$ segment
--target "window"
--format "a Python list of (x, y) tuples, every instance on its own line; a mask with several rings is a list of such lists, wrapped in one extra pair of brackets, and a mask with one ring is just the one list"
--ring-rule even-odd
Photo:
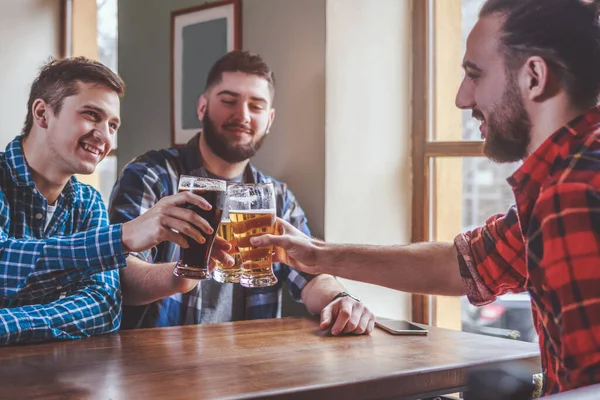
[[(118, 44), (117, 37), (118, 31), (117, 0), (65, 0), (65, 6), (65, 40), (66, 56), (84, 56), (97, 60), (117, 72), (117, 48)], [(77, 175), (78, 180), (91, 185), (99, 191), (107, 205), (109, 197), (117, 176), (117, 161), (116, 157), (117, 135), (115, 134), (112, 141), (112, 151), (97, 167), (95, 172), (90, 175)]]
[(98, 60), (113, 70), (117, 72), (118, 22), (117, 0), (96, 0), (97, 4), (97, 34), (98, 56)]
[[(485, 0), (414, 0), (414, 51), (413, 172), (413, 240), (453, 241), (457, 234), (482, 225), (493, 215), (505, 212), (514, 202), (514, 196), (506, 180), (519, 164), (495, 164), (483, 156), (478, 121), (471, 118), (471, 112), (457, 109), (454, 105), (454, 99), (462, 78), (461, 66), (467, 37), (477, 19), (478, 13)], [(536, 341), (531, 314), (531, 307), (528, 293), (503, 296), (492, 304), (482, 307), (471, 306), (466, 298), (413, 295), (413, 319), (434, 325), (503, 337), (518, 337), (522, 340)]]
[[(98, 60), (117, 73), (118, 37), (118, 19), (117, 0), (97, 0), (97, 34)], [(113, 137), (111, 154), (106, 157), (98, 166), (95, 173), (99, 176), (96, 188), (101, 194), (104, 201), (108, 205), (110, 194), (117, 177), (117, 140), (118, 132)]]

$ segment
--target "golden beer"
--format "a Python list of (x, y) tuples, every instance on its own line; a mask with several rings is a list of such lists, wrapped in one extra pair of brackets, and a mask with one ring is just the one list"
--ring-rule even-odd
[(250, 244), (250, 238), (267, 234), (273, 234), (276, 219), (275, 210), (230, 210), (229, 215), (231, 223), (231, 230), (236, 242), (239, 252), (242, 264), (241, 265), (242, 274), (240, 280), (241, 284), (248, 287), (255, 287), (270, 286), (276, 283), (278, 279), (273, 275), (272, 264), (273, 246), (257, 248)]
[(215, 269), (213, 272), (213, 279), (222, 283), (239, 283), (242, 272), (242, 264), (240, 254), (232, 232), (230, 220), (222, 220), (217, 235), (227, 241), (233, 246), (229, 253), (234, 259), (234, 265), (230, 267), (217, 261)]

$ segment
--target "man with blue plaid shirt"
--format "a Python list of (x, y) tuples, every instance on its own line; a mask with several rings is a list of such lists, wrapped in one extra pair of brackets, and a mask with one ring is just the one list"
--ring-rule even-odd
[[(249, 164), (249, 160), (259, 149), (273, 121), (274, 76), (269, 68), (259, 56), (234, 50), (217, 61), (209, 73), (205, 93), (201, 96), (198, 106), (198, 115), (204, 126), (203, 130), (183, 147), (149, 152), (137, 158), (126, 167), (113, 190), (109, 211), (112, 223), (123, 223), (142, 215), (162, 197), (177, 193), (179, 176), (192, 175), (249, 183), (272, 182), (276, 189), (277, 215), (310, 235), (304, 212), (287, 186), (262, 173)], [(135, 267), (133, 260), (121, 273), (124, 297), (123, 328), (168, 326), (278, 317), (280, 313), (282, 284), (287, 281), (291, 293), (296, 301), (303, 301), (310, 313), (321, 313), (321, 329), (329, 329), (333, 335), (345, 333), (368, 334), (373, 330), (374, 316), (360, 301), (344, 292), (343, 287), (330, 275), (315, 276), (302, 273), (284, 264), (274, 264), (274, 271), (279, 281), (276, 285), (264, 288), (247, 288), (231, 283), (222, 284), (212, 280), (199, 281), (175, 277), (171, 272), (179, 255), (179, 248), (173, 243), (165, 242), (148, 251), (135, 254), (142, 260), (156, 265), (141, 264)]]
[[(146, 250), (165, 240), (182, 241), (182, 237), (173, 232), (172, 228), (193, 235), (200, 235), (191, 223), (201, 227), (206, 223), (190, 211), (181, 209), (176, 205), (191, 202), (205, 208), (208, 204), (199, 196), (172, 196), (163, 200), (142, 217), (122, 225), (109, 225), (106, 209), (99, 193), (90, 186), (80, 183), (73, 174), (92, 174), (97, 164), (110, 152), (110, 138), (119, 127), (120, 96), (124, 91), (123, 81), (108, 68), (97, 62), (78, 57), (47, 63), (33, 83), (27, 107), (28, 111), (22, 135), (10, 142), (0, 157), (0, 344), (20, 343), (50, 339), (73, 339), (118, 330), (121, 318), (121, 298), (118, 269), (126, 266), (128, 252)], [(143, 236), (133, 234), (144, 231)]]

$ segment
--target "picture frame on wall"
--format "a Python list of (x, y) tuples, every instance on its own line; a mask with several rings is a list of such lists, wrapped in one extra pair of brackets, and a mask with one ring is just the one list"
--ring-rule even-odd
[(171, 15), (171, 142), (173, 146), (183, 146), (201, 129), (202, 125), (197, 116), (197, 106), (200, 95), (204, 92), (206, 80), (210, 69), (217, 60), (229, 51), (241, 49), (241, 0), (223, 0), (185, 9), (173, 11)]

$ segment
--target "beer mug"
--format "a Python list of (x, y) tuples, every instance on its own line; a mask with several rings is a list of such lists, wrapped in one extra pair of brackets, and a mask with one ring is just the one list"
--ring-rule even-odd
[(188, 249), (181, 248), (180, 258), (173, 273), (177, 276), (194, 279), (211, 279), (208, 267), (211, 251), (219, 226), (222, 217), (226, 196), (226, 181), (183, 175), (179, 178), (178, 192), (188, 191), (201, 196), (211, 204), (212, 208), (208, 211), (201, 209), (195, 205), (187, 204), (184, 207), (193, 211), (206, 220), (214, 231), (212, 235), (205, 235), (205, 243), (199, 243), (189, 237), (187, 238), (189, 245)]
[(275, 229), (276, 213), (276, 201), (273, 183), (258, 183), (256, 184), (237, 184), (227, 187), (227, 199), (232, 233), (238, 248), (242, 264), (240, 280), (240, 284), (245, 287), (262, 287), (271, 286), (277, 283), (277, 279), (273, 272), (272, 265), (273, 246), (257, 248), (250, 244), (250, 238), (266, 234), (273, 234)]
[(230, 267), (216, 260), (216, 266), (212, 273), (212, 278), (216, 281), (223, 283), (239, 283), (242, 272), (242, 264), (240, 254), (232, 232), (230, 219), (227, 206), (223, 213), (223, 218), (218, 230), (218, 236), (231, 244), (232, 248), (229, 253), (234, 259), (234, 265)]

